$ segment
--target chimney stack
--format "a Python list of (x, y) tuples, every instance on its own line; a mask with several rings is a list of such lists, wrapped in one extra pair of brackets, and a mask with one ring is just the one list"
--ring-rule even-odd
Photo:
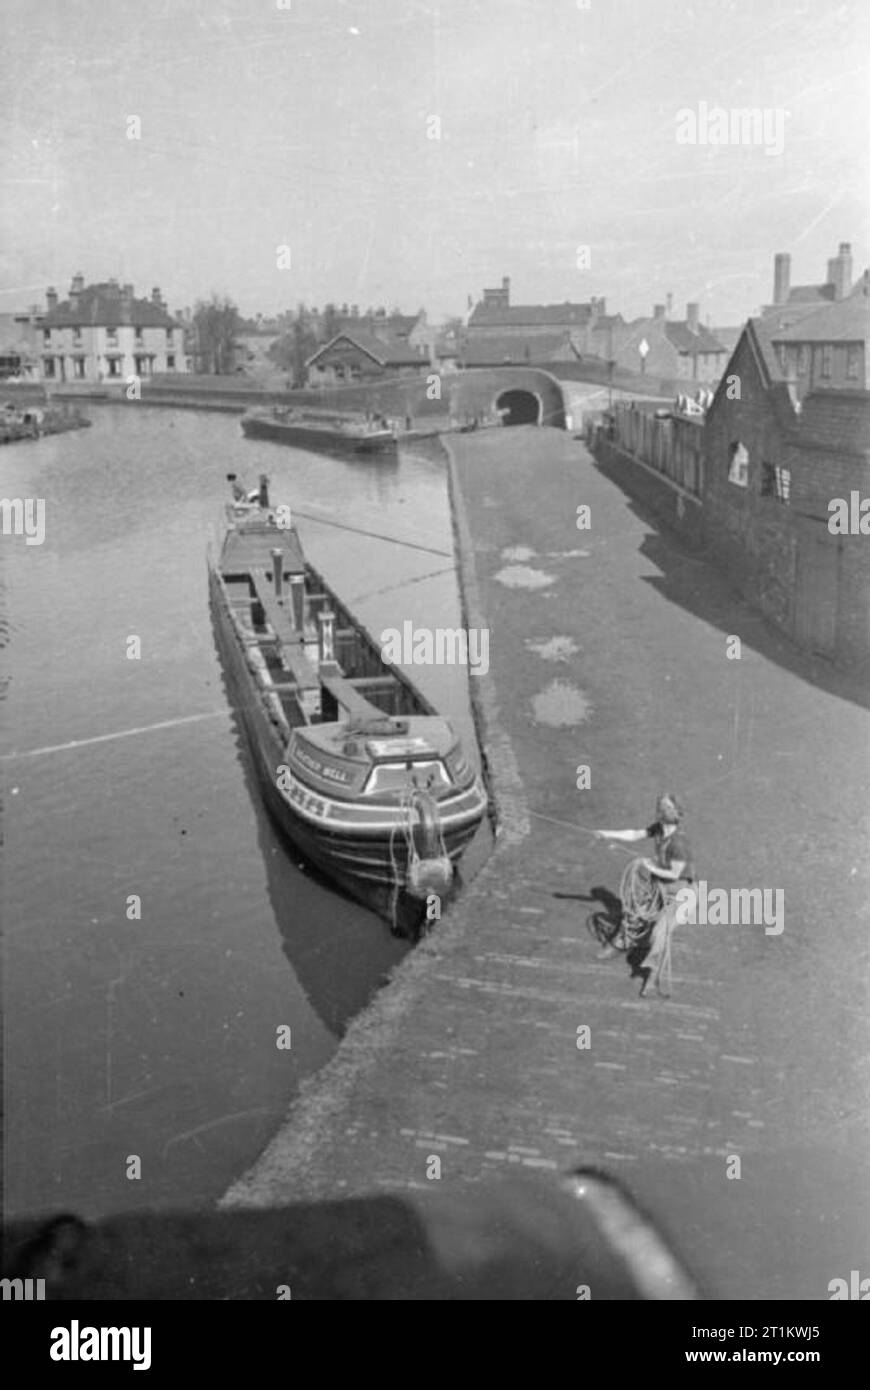
[(773, 301), (774, 305), (784, 305), (788, 300), (790, 288), (790, 270), (791, 256), (786, 253), (778, 253), (774, 259), (774, 278)]
[(653, 318), (656, 320), (664, 320), (665, 316), (665, 304), (655, 304), (653, 311)]
[(668, 316), (671, 314), (673, 306), (673, 296), (672, 292), (668, 292), (666, 296), (666, 313)]
[(852, 284), (852, 264), (851, 245), (847, 243), (840, 243), (837, 256), (828, 261), (827, 276), (827, 282), (834, 285), (834, 300), (841, 300), (849, 295)]
[(56, 309), (58, 301), (58, 295), (56, 289), (52, 286), (47, 289), (46, 296), (47, 312), (52, 312)]
[(690, 332), (697, 334), (699, 325), (699, 304), (695, 302), (687, 303), (686, 310), (686, 316), (687, 326)]
[(80, 272), (73, 277), (71, 285), (71, 293), (78, 294), (82, 292), (84, 288), (84, 275)]
[(153, 287), (151, 293), (151, 303), (159, 307), (162, 305), (161, 292), (159, 287)]

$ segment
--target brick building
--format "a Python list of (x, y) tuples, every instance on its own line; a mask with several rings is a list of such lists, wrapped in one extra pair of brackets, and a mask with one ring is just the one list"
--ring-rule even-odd
[(770, 328), (770, 336), (778, 355), (780, 366), (787, 380), (793, 382), (798, 400), (814, 389), (835, 390), (870, 390), (870, 354), (866, 351), (870, 337), (870, 282), (865, 275), (850, 295), (802, 317), (789, 328)]
[(840, 243), (837, 255), (828, 261), (825, 281), (815, 284), (791, 285), (791, 256), (787, 253), (779, 253), (774, 256), (773, 302), (762, 309), (762, 317), (779, 329), (787, 329), (807, 315), (847, 297), (851, 293), (853, 272), (851, 243)]
[[(655, 304), (652, 317), (643, 318), (624, 325), (615, 332), (612, 356), (619, 368), (634, 372), (641, 371), (653, 377), (671, 378), (701, 383), (712, 383), (719, 380), (726, 364), (728, 355), (726, 348), (700, 321), (698, 303), (688, 303), (685, 320), (674, 320), (669, 317), (665, 304)], [(641, 343), (646, 343), (647, 351), (645, 358), (640, 353)]]
[(428, 355), (410, 346), (409, 342), (391, 338), (384, 334), (377, 336), (356, 331), (339, 333), (306, 360), (307, 381), (309, 386), (324, 387), (394, 377), (413, 376), (430, 369)]
[[(761, 318), (748, 321), (702, 423), (672, 420), (639, 420), (642, 412), (624, 404), (614, 407), (608, 428), (598, 432), (597, 445), (604, 459), (622, 472), (633, 458), (644, 467), (631, 477), (660, 515), (714, 555), (744, 595), (803, 648), (848, 665), (870, 665), (870, 536), (831, 533), (831, 501), (870, 498), (870, 392), (862, 385), (820, 380), (802, 396), (786, 374), (768, 322)], [(691, 431), (694, 427), (701, 449), (693, 448)]]
[(491, 336), (504, 338), (513, 335), (526, 338), (578, 332), (582, 332), (605, 317), (605, 300), (594, 298), (584, 303), (514, 305), (510, 304), (510, 278), (505, 276), (500, 287), (484, 289), (482, 299), (474, 308), (468, 319), (465, 336), (469, 343)]
[(170, 315), (157, 286), (148, 300), (135, 298), (132, 284), (120, 285), (116, 279), (85, 286), (82, 274), (74, 276), (67, 301), (59, 302), (55, 288), (47, 290), (47, 309), (42, 326), (43, 337), (41, 375), (48, 382), (123, 380), (129, 375), (144, 377), (157, 373), (187, 371), (183, 324)]

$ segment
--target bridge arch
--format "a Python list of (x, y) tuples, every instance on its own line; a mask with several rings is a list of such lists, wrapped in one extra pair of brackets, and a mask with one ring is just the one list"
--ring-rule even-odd
[(512, 387), (501, 392), (496, 399), (496, 408), (502, 415), (503, 425), (509, 426), (533, 424), (538, 425), (542, 422), (543, 408), (541, 398), (537, 393), (525, 388)]

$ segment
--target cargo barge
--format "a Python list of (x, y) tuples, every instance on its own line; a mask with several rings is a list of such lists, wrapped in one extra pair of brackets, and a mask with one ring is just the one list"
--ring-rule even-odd
[(397, 457), (397, 432), (383, 416), (282, 406), (247, 411), (240, 422), (245, 437), (269, 439), (299, 448), (348, 456), (372, 455), (382, 457)]
[(440, 716), (402, 671), (384, 661), (374, 637), (354, 618), (315, 569), (306, 562), (295, 526), (283, 525), (285, 508), (271, 509), (266, 478), (249, 500), (231, 474), (236, 500), (227, 509), (227, 529), (218, 552), (209, 553), (209, 583), (214, 625), (232, 699), (244, 726), (266, 804), (285, 835), (303, 857), (332, 882), (383, 917), (397, 934), (415, 937), (426, 919), (435, 920), (455, 887), (458, 862), (486, 812), (487, 794), (450, 721)]

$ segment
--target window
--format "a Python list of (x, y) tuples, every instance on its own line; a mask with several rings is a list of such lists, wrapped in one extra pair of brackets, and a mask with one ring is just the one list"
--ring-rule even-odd
[(807, 345), (803, 344), (798, 349), (798, 356), (797, 360), (798, 368), (798, 376), (804, 376), (807, 374), (809, 367), (809, 351)]
[(51, 342), (51, 329), (43, 329), (43, 335), (44, 343), (47, 347)]
[(44, 359), (44, 374), (46, 378), (55, 378), (55, 358), (49, 357)]
[(832, 356), (832, 349), (831, 345), (824, 345), (821, 351), (821, 374), (822, 378), (831, 378)]
[(728, 477), (728, 481), (745, 489), (748, 485), (748, 477), (749, 455), (745, 446), (740, 441), (735, 441), (731, 444)]
[(780, 466), (762, 462), (761, 495), (773, 498), (784, 504), (788, 504), (790, 497), (790, 470)]
[(386, 763), (377, 765), (372, 771), (364, 789), (364, 794), (368, 795), (380, 792), (410, 789), (412, 776), (420, 778), (424, 782), (432, 775), (434, 788), (437, 792), (438, 787), (449, 787), (453, 785), (444, 764), (440, 761)]
[(108, 359), (107, 364), (109, 377), (120, 377), (120, 359), (112, 357)]
[(143, 341), (143, 330), (141, 326), (137, 326), (135, 329), (135, 341), (137, 345), (141, 345)]
[(75, 326), (73, 329), (73, 341), (75, 345), (81, 344), (82, 338), (82, 332), (81, 327)]
[(171, 354), (167, 356), (167, 370), (171, 371), (175, 370), (175, 366), (176, 364), (174, 355)]
[(852, 380), (859, 378), (860, 358), (860, 346), (852, 344), (847, 347), (847, 377)]
[(85, 361), (83, 357), (74, 358), (74, 376), (79, 379), (84, 379), (85, 375)]
[(174, 331), (171, 327), (166, 330), (166, 336), (167, 346), (172, 346), (174, 343)]

